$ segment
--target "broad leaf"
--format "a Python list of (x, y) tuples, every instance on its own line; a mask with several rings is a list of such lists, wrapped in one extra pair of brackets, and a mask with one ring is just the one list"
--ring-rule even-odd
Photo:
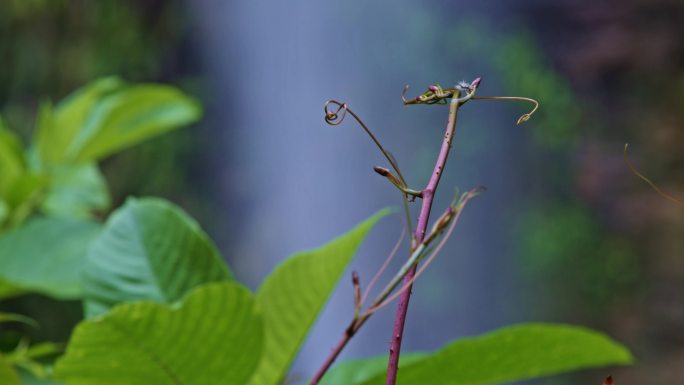
[[(388, 364), (388, 356), (384, 355), (363, 359), (356, 359), (343, 362), (332, 368), (321, 380), (320, 385), (348, 385), (359, 384), (385, 372)], [(399, 365), (401, 369), (410, 364), (419, 361), (428, 355), (425, 353), (402, 353)]]
[(15, 370), (5, 358), (1, 353), (0, 355), (0, 384), (5, 385), (21, 385), (17, 372)]
[(250, 381), (250, 385), (271, 385), (280, 383), (286, 375), (290, 365), (312, 325), (362, 241), (373, 226), (388, 211), (381, 211), (349, 232), (320, 248), (291, 256), (268, 276), (257, 292), (257, 303), (263, 314), (266, 327), (266, 339), (263, 358), (255, 375)]
[(124, 88), (125, 84), (116, 77), (108, 77), (97, 80), (74, 92), (58, 104), (54, 110), (46, 106), (43, 109), (38, 128), (36, 141), (41, 160), (45, 164), (51, 165), (56, 164), (64, 160), (67, 149), (86, 125), (90, 115), (96, 107), (106, 96)]
[(111, 215), (102, 232), (90, 246), (83, 280), (84, 284), (87, 316), (98, 315), (117, 303), (146, 299), (164, 303), (174, 302), (182, 298), (189, 290), (206, 283), (232, 279), (232, 275), (215, 246), (194, 220), (177, 207), (161, 199), (146, 198), (142, 199), (129, 199), (124, 206)]
[(51, 175), (51, 183), (47, 190), (47, 195), (41, 204), (42, 211), (50, 215), (63, 215), (75, 217), (90, 217), (93, 211), (102, 211), (110, 208), (111, 200), (105, 179), (95, 164), (90, 163), (80, 165), (66, 166), (58, 166), (53, 169)]
[(161, 134), (191, 123), (199, 118), (201, 111), (198, 103), (175, 88), (169, 86), (148, 84), (129, 86), (108, 94), (90, 109), (84, 124), (67, 149), (66, 160), (80, 162), (97, 160)]
[(124, 304), (116, 307), (104, 316), (85, 321), (78, 325), (71, 338), (65, 356), (58, 361), (55, 367), (55, 378), (71, 385), (244, 385), (258, 363), (262, 345), (262, 321), (256, 310), (252, 295), (245, 289), (235, 283), (225, 282), (206, 285), (191, 292), (182, 303), (170, 306), (147, 302)]
[[(445, 385), (484, 385), (501, 384), (582, 369), (613, 365), (626, 365), (632, 362), (633, 358), (628, 350), (601, 333), (577, 326), (545, 324), (522, 324), (505, 328), (477, 337), (457, 340), (436, 353), (402, 369), (398, 376), (398, 385), (440, 384)], [(385, 383), (385, 372), (361, 384), (365, 385), (380, 385)]]
[(0, 237), (0, 281), (4, 281), (6, 287), (13, 287), (37, 292), (60, 299), (73, 299), (81, 297), (80, 274), (85, 261), (85, 251), (89, 243), (94, 239), (101, 227), (97, 222), (69, 218), (47, 217), (32, 219), (25, 224), (7, 232)]
[(163, 133), (193, 122), (199, 118), (201, 112), (198, 103), (174, 87), (153, 84), (129, 85), (114, 76), (98, 80), (74, 92), (54, 108), (48, 103), (43, 104), (39, 112), (36, 137), (38, 164), (43, 167), (67, 163), (95, 161)]

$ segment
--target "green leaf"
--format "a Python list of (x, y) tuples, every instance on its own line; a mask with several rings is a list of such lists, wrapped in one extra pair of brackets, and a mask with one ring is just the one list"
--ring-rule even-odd
[(65, 139), (60, 137), (60, 129), (55, 123), (53, 106), (51, 102), (47, 101), (43, 101), (39, 106), (36, 119), (36, 125), (34, 141), (34, 146), (30, 149), (29, 154), (30, 164), (35, 169), (40, 169), (44, 166), (56, 163), (64, 158), (64, 152), (66, 148), (64, 144)]
[(53, 164), (63, 159), (67, 150), (71, 144), (86, 125), (93, 111), (102, 100), (107, 96), (124, 89), (126, 83), (115, 77), (106, 77), (93, 82), (72, 93), (56, 106), (54, 114), (54, 128), (53, 135), (45, 143), (39, 142), (41, 155), (48, 162)]
[(24, 294), (26, 290), (9, 283), (0, 278), (0, 300), (15, 297)]
[(103, 211), (109, 208), (111, 204), (111, 200), (106, 182), (98, 167), (93, 163), (85, 163), (87, 164), (69, 166), (65, 165), (55, 167), (51, 174), (51, 183), (47, 190), (47, 195), (43, 201), (41, 207), (43, 212), (49, 215), (63, 215), (84, 218), (92, 216), (92, 211)]
[(170, 306), (147, 302), (124, 304), (116, 307), (106, 315), (82, 322), (75, 329), (64, 356), (55, 365), (55, 378), (71, 385), (241, 385), (245, 384), (258, 363), (263, 341), (263, 326), (252, 296), (247, 290), (234, 283), (224, 282), (202, 286), (190, 293), (182, 303)]
[(54, 355), (64, 352), (64, 346), (65, 345), (47, 341), (49, 342), (41, 342), (30, 346), (26, 349), (25, 356), (31, 359), (36, 359)]
[[(445, 385), (484, 385), (501, 384), (577, 370), (612, 365), (626, 365), (633, 362), (633, 358), (628, 350), (601, 333), (577, 326), (532, 323), (506, 327), (481, 336), (455, 341), (431, 356), (403, 368), (398, 375), (398, 385), (440, 384)], [(365, 385), (380, 385), (385, 383), (385, 372), (361, 384)]]
[[(381, 374), (386, 372), (388, 361), (388, 355), (379, 356), (363, 359), (357, 359), (345, 361), (334, 367), (324, 376), (319, 385), (346, 385), (359, 384)], [(401, 369), (407, 365), (419, 361), (428, 355), (425, 353), (402, 353), (399, 365)]]
[(5, 385), (21, 385), (17, 372), (15, 370), (9, 363), (1, 353), (0, 355), (0, 384)]
[(6, 196), (8, 190), (19, 176), (25, 172), (25, 163), (23, 153), (23, 149), (20, 140), (10, 131), (6, 128), (2, 119), (0, 117), (0, 197)]
[(64, 351), (63, 346), (50, 342), (44, 342), (29, 346), (26, 342), (22, 341), (7, 357), (7, 360), (19, 369), (19, 373), (23, 383), (25, 379), (33, 378), (42, 380), (49, 377), (50, 368), (43, 363), (38, 361), (37, 359), (45, 358), (50, 356), (54, 356)]
[(89, 243), (94, 239), (101, 227), (97, 222), (70, 218), (46, 217), (30, 219), (26, 224), (0, 235), (0, 280), (19, 288), (37, 292), (59, 299), (73, 299), (81, 297), (80, 274), (85, 261), (85, 251)]
[(124, 206), (111, 215), (102, 232), (93, 242), (89, 249), (84, 278), (86, 314), (89, 317), (102, 313), (117, 303), (146, 299), (164, 303), (174, 302), (182, 298), (189, 290), (206, 283), (232, 279), (232, 275), (215, 246), (194, 220), (177, 207), (161, 199), (146, 198), (142, 199), (129, 199)]
[(7, 222), (12, 226), (18, 226), (31, 215), (43, 196), (44, 190), (50, 180), (45, 176), (37, 174), (25, 173), (14, 179), (12, 185), (8, 187), (6, 194), (6, 203), (10, 210), (10, 214)]
[(50, 166), (66, 163), (95, 161), (163, 133), (193, 122), (199, 118), (201, 110), (197, 102), (174, 87), (154, 84), (130, 85), (115, 77), (108, 77), (96, 81), (74, 92), (53, 109), (50, 104), (44, 102), (39, 112), (36, 137), (36, 145), (40, 166)]
[(191, 123), (197, 120), (202, 113), (198, 103), (174, 87), (148, 84), (131, 86), (113, 93), (109, 94), (92, 108), (84, 125), (78, 134), (70, 144), (67, 150), (66, 156), (68, 160), (79, 162), (97, 160), (161, 134)]
[(264, 354), (255, 375), (250, 381), (250, 385), (270, 385), (279, 384), (284, 378), (290, 365), (309, 330), (364, 238), (377, 221), (389, 211), (383, 210), (359, 225), (354, 229), (320, 248), (296, 254), (290, 257), (267, 277), (257, 292), (257, 304), (264, 316), (266, 336)]
[(37, 328), (38, 326), (37, 322), (29, 317), (20, 314), (0, 312), (0, 323), (9, 322), (17, 322), (26, 324), (31, 326)]
[(10, 213), (10, 209), (8, 205), (5, 200), (1, 197), (0, 198), (0, 231), (2, 228), (5, 220), (9, 217)]

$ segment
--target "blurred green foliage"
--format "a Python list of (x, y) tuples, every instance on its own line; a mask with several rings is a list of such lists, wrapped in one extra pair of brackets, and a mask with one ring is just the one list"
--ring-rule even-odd
[(589, 211), (577, 205), (569, 205), (551, 205), (539, 207), (527, 213), (521, 221), (522, 236), (520, 253), (521, 257), (520, 268), (527, 276), (538, 282), (542, 282), (548, 297), (548, 302), (543, 308), (550, 313), (578, 316), (583, 313), (593, 319), (600, 319), (611, 306), (616, 305), (616, 301), (640, 292), (640, 262), (638, 256), (626, 241), (617, 236), (611, 236), (602, 229)]
[[(102, 226), (96, 219), (109, 210), (111, 201), (105, 178), (101, 175), (97, 162), (103, 158), (147, 140), (196, 121), (201, 116), (201, 109), (196, 101), (173, 87), (153, 84), (132, 85), (117, 78), (109, 77), (95, 81), (72, 94), (53, 108), (50, 103), (42, 103), (33, 142), (26, 146), (6, 125), (0, 126), (0, 148), (5, 150), (0, 158), (0, 201), (3, 207), (0, 226), (0, 300), (35, 292), (57, 299), (80, 299), (83, 295), (81, 274), (87, 254), (86, 249), (99, 233)], [(0, 350), (4, 345), (16, 346), (6, 359), (30, 372), (36, 377), (44, 377), (42, 365), (34, 359), (33, 351), (42, 345), (26, 346), (19, 333), (0, 333)], [(16, 372), (12, 371), (4, 381), (17, 381)], [(60, 318), (51, 322), (58, 325)]]
[[(585, 117), (587, 107), (568, 82), (543, 55), (533, 36), (523, 30), (503, 36), (485, 32), (486, 26), (475, 22), (453, 26), (447, 36), (451, 50), (462, 55), (489, 58), (492, 69), (503, 82), (509, 95), (522, 95), (536, 99), (541, 103), (539, 110), (527, 124), (532, 130), (536, 153), (553, 160), (530, 166), (546, 183), (529, 206), (513, 209), (511, 225), (517, 229), (516, 236), (519, 242), (520, 269), (530, 281), (548, 287), (548, 303), (543, 307), (548, 314), (560, 314), (573, 309), (573, 318), (579, 314), (594, 322), (599, 321), (603, 313), (619, 299), (639, 293), (641, 289), (642, 270), (640, 260), (633, 243), (618, 233), (611, 234), (602, 224), (601, 218), (576, 197), (577, 168), (573, 156), (582, 140), (592, 135)], [(545, 196), (554, 196), (553, 201), (547, 201)]]
[(49, 103), (44, 103), (40, 111), (33, 143), (25, 151), (19, 139), (6, 128), (0, 127), (0, 146), (7, 150), (0, 159), (0, 200), (3, 204), (3, 217), (0, 223), (0, 229), (18, 226), (37, 209), (48, 215), (67, 215), (75, 217), (87, 217), (96, 211), (106, 210), (111, 200), (104, 179), (95, 164), (98, 160), (151, 138), (197, 120), (200, 114), (199, 104), (172, 87), (157, 85), (140, 85), (132, 86), (116, 78), (103, 78), (74, 93), (53, 108)]
[[(35, 96), (42, 95), (59, 100), (70, 91), (95, 78), (116, 75), (132, 81), (170, 81), (196, 92), (193, 63), (186, 54), (187, 19), (182, 2), (177, 0), (161, 0), (139, 1), (128, 0), (74, 1), (11, 0), (0, 2), (0, 54), (3, 58), (3, 69), (0, 73), (0, 113), (20, 137), (26, 140), (31, 136), (36, 107), (42, 101)], [(103, 172), (108, 178), (112, 201), (117, 204), (123, 201), (125, 192), (162, 193), (186, 198), (187, 204), (197, 206), (197, 200), (192, 197), (194, 184), (187, 183), (188, 169), (196, 166), (193, 148), (197, 136), (183, 132), (177, 132), (162, 139), (154, 145), (143, 145), (107, 161), (103, 166)], [(152, 174), (134, 165), (153, 160), (156, 165), (156, 173)]]

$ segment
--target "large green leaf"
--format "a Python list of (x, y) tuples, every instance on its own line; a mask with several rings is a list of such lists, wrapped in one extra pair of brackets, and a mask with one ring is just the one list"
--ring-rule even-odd
[(47, 190), (47, 195), (41, 205), (43, 212), (50, 215), (65, 215), (75, 217), (90, 217), (94, 211), (104, 211), (110, 207), (111, 200), (105, 179), (94, 162), (80, 165), (68, 165), (56, 166), (51, 172), (51, 182)]
[(80, 298), (82, 292), (80, 284), (80, 274), (85, 261), (85, 251), (88, 245), (95, 237), (101, 227), (97, 222), (70, 218), (47, 217), (30, 219), (26, 224), (0, 235), (0, 281), (5, 281), (5, 288), (14, 287), (37, 292), (61, 299)]
[[(632, 362), (633, 358), (628, 350), (601, 333), (577, 326), (545, 324), (523, 324), (504, 328), (481, 336), (459, 340), (448, 345), (436, 353), (402, 369), (398, 376), (398, 385), (418, 385), (429, 384), (452, 385), (483, 385), (500, 384), (577, 370), (612, 365), (626, 365)], [(385, 373), (381, 373), (362, 385), (380, 385), (385, 383)]]
[(1, 353), (0, 356), (0, 384), (5, 385), (21, 385), (18, 375), (16, 371), (12, 366), (5, 358)]
[(201, 110), (197, 102), (174, 87), (154, 84), (129, 85), (114, 76), (98, 80), (74, 92), (54, 108), (48, 103), (43, 104), (39, 112), (36, 137), (37, 154), (40, 166), (51, 166), (66, 163), (94, 161), (163, 133), (193, 122), (199, 118)]
[(340, 277), (363, 240), (373, 226), (388, 211), (384, 210), (359, 225), (354, 229), (320, 248), (291, 256), (268, 276), (257, 292), (257, 303), (263, 314), (266, 327), (266, 340), (263, 358), (255, 375), (250, 381), (250, 385), (270, 385), (279, 384), (284, 378), (291, 363), (311, 326), (330, 295)]
[(73, 333), (65, 355), (55, 364), (55, 378), (71, 385), (244, 385), (258, 363), (263, 341), (263, 326), (252, 296), (248, 291), (235, 283), (224, 282), (205, 285), (191, 292), (182, 303), (170, 306), (147, 302), (122, 304), (103, 316), (80, 323)]
[(80, 162), (97, 160), (158, 135), (191, 123), (197, 120), (202, 112), (198, 103), (175, 88), (169, 86), (149, 84), (130, 86), (113, 93), (108, 94), (90, 110), (85, 124), (68, 147), (66, 154), (67, 160)]
[(57, 164), (64, 160), (66, 152), (70, 145), (85, 126), (91, 114), (99, 102), (108, 95), (124, 88), (125, 84), (120, 80), (114, 77), (108, 77), (95, 81), (72, 93), (53, 109), (50, 104), (44, 103), (39, 112), (36, 134), (36, 145), (41, 163), (45, 165)]
[(129, 199), (124, 206), (111, 215), (102, 232), (90, 246), (83, 280), (84, 284), (87, 316), (98, 315), (117, 303), (146, 299), (164, 303), (174, 302), (182, 298), (190, 289), (205, 283), (232, 279), (232, 275), (215, 246), (194, 220), (177, 207), (161, 199), (146, 198), (142, 199)]
[[(349, 360), (341, 363), (332, 368), (323, 378), (319, 384), (322, 385), (350, 385), (362, 383), (386, 371), (388, 363), (388, 355), (379, 356), (363, 359), (359, 359)], [(427, 353), (403, 353), (400, 358), (399, 368), (401, 369), (408, 365), (418, 361), (427, 356)]]

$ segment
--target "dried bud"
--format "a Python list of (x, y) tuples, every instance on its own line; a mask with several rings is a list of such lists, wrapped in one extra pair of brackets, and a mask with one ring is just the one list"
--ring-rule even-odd
[(354, 286), (358, 286), (360, 283), (360, 281), (358, 273), (355, 271), (353, 271), (352, 274), (352, 282)]
[(612, 376), (609, 376), (604, 380), (603, 385), (612, 385), (614, 384)]
[(385, 168), (378, 166), (374, 166), (374, 168), (373, 168), (375, 172), (384, 177), (387, 177), (389, 174), (390, 176), (390, 171), (386, 168)]
[(377, 166), (374, 166), (374, 171), (380, 175), (386, 178), (393, 184), (397, 187), (403, 190), (405, 187), (403, 183), (389, 170), (385, 168)]
[(455, 211), (453, 207), (449, 206), (447, 210), (440, 216), (433, 226), (431, 230), (431, 234), (436, 234), (442, 232), (449, 224), (454, 217)]
[(356, 316), (360, 310), (362, 305), (361, 300), (362, 302), (362, 296), (359, 276), (357, 272), (353, 270), (352, 275), (353, 291), (354, 301), (354, 305)]

